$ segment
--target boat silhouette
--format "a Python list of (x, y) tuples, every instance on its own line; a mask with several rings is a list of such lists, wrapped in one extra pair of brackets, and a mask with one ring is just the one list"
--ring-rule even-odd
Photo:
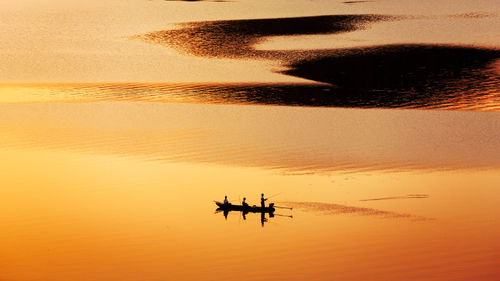
[(223, 211), (241, 211), (247, 213), (247, 212), (258, 213), (271, 213), (275, 212), (274, 203), (270, 203), (268, 207), (262, 207), (254, 205), (253, 206), (249, 206), (230, 204), (232, 203), (225, 204), (221, 202), (215, 201), (215, 203), (218, 207), (218, 209), (216, 210)]

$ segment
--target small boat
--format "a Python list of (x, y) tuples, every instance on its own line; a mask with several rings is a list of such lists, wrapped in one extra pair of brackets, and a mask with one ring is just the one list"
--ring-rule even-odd
[(225, 204), (221, 202), (215, 201), (216, 205), (219, 207), (218, 210), (227, 211), (240, 211), (244, 212), (263, 213), (271, 213), (275, 212), (274, 203), (270, 203), (268, 207), (263, 208), (259, 206), (247, 206), (230, 204)]

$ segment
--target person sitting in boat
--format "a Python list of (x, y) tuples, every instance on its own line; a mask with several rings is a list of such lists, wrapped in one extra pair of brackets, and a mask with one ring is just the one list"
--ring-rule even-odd
[(266, 198), (264, 198), (264, 194), (262, 192), (261, 197), (261, 207), (264, 208), (265, 208), (265, 201), (269, 200)]
[(249, 206), (246, 202), (246, 197), (244, 197), (242, 202), (242, 206), (244, 207), (248, 207)]
[(226, 195), (223, 203), (225, 204), (223, 205), (228, 205), (229, 203), (227, 197)]

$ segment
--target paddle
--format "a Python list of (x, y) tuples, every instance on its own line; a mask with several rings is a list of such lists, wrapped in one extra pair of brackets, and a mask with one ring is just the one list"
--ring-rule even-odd
[(275, 194), (271, 196), (270, 196), (266, 198), (269, 199), (279, 195), (283, 193), (281, 192), (276, 194)]
[(278, 206), (274, 206), (274, 208), (278, 208), (285, 209), (293, 210), (293, 208), (291, 207), (286, 207)]
[(274, 214), (274, 216), (279, 216), (293, 218), (293, 215), (286, 215), (278, 214)]

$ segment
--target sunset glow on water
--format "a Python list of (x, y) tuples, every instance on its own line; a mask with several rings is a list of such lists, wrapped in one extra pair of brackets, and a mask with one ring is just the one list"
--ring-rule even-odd
[[(325, 1), (178, 1), (108, 0), (104, 1), (0, 0), (0, 241), (0, 277), (1, 281), (73, 280), (498, 280), (500, 275), (500, 62), (500, 5), (495, 1)], [(235, 205), (245, 198), (250, 205), (260, 205), (261, 192), (278, 207), (271, 213), (216, 210), (215, 202), (227, 198)]]

